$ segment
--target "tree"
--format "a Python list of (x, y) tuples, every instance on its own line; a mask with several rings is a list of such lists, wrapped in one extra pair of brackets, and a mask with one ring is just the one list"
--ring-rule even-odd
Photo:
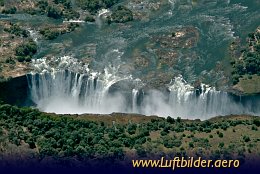
[(87, 15), (85, 18), (85, 21), (88, 22), (95, 22), (95, 18), (91, 15)]
[(218, 134), (220, 138), (223, 138), (223, 133), (221, 132)]
[(18, 57), (18, 61), (22, 61), (27, 60), (25, 61), (30, 61), (33, 55), (36, 54), (37, 50), (37, 46), (35, 42), (32, 40), (29, 41), (29, 42), (22, 44), (17, 47), (15, 51), (16, 51), (16, 56)]
[(4, 0), (0, 0), (0, 6), (4, 6)]
[(245, 136), (247, 135), (243, 136), (243, 138), (244, 142), (248, 142), (251, 141), (249, 136)]
[(17, 8), (15, 7), (10, 7), (12, 8), (2, 10), (2, 13), (7, 14), (15, 14), (17, 10)]
[(50, 7), (50, 5), (47, 9), (47, 16), (55, 19), (60, 19), (62, 17), (62, 13), (59, 9), (55, 7)]
[(223, 148), (224, 146), (224, 142), (220, 142), (218, 146), (219, 148)]
[(260, 127), (260, 119), (256, 118), (253, 120), (253, 124), (254, 124), (258, 127)]
[(194, 148), (194, 146), (193, 142), (189, 142), (189, 146), (190, 148)]
[(137, 146), (136, 149), (136, 151), (139, 157), (146, 157), (147, 155), (147, 154), (145, 150), (142, 146)]
[(176, 122), (179, 123), (181, 122), (181, 118), (179, 117), (177, 117)]
[(129, 124), (127, 130), (127, 131), (130, 135), (135, 134), (137, 126), (136, 124)]
[(119, 1), (120, 0), (102, 0), (105, 7), (106, 8), (110, 8), (111, 7)]
[(172, 124), (176, 123), (175, 122), (174, 118), (173, 118), (169, 116), (168, 116), (166, 120), (168, 123)]
[(110, 22), (121, 23), (125, 23), (133, 20), (133, 15), (132, 11), (125, 7), (120, 5), (121, 6), (118, 6), (116, 10), (114, 10), (111, 16), (110, 21)]
[(42, 34), (43, 35), (45, 39), (52, 40), (57, 38), (61, 33), (59, 31), (55, 31), (55, 30), (48, 28), (44, 28), (46, 29), (42, 29), (40, 30), (40, 34)]
[(124, 156), (124, 153), (122, 148), (117, 148), (113, 147), (109, 150), (112, 151), (113, 155), (113, 158), (121, 160), (123, 160)]

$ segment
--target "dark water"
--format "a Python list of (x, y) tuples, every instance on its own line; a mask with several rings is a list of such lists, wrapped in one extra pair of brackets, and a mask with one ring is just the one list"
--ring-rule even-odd
[[(92, 57), (94, 59), (91, 64), (91, 68), (101, 70), (109, 63), (117, 65), (126, 63), (131, 64), (133, 61), (133, 52), (137, 50), (147, 57), (150, 63), (149, 67), (143, 68), (144, 74), (155, 70), (158, 65), (158, 54), (154, 53), (154, 48), (150, 49), (147, 45), (152, 44), (151, 37), (159, 33), (170, 33), (176, 29), (191, 26), (195, 27), (199, 32), (199, 40), (196, 47), (189, 49), (178, 49), (180, 57), (178, 62), (172, 67), (166, 67), (166, 69), (158, 71), (171, 71), (181, 73), (188, 82), (194, 81), (197, 77), (209, 72), (216, 66), (216, 62), (224, 62), (227, 57), (227, 47), (234, 39), (239, 38), (244, 39), (248, 33), (254, 31), (260, 23), (260, 15), (259, 10), (260, 6), (259, 1), (255, 1), (214, 0), (210, 1), (206, 0), (194, 1), (188, 1), (172, 0), (173, 4), (168, 2), (162, 5), (160, 9), (156, 11), (152, 11), (144, 8), (144, 11), (149, 11), (148, 20), (142, 21), (138, 20), (129, 23), (125, 26), (114, 24), (110, 26), (101, 20), (98, 24), (91, 24), (83, 23), (81, 28), (78, 31), (62, 36), (51, 43), (42, 43), (43, 52), (49, 52), (53, 51), (58, 53), (58, 55), (71, 54), (78, 58)], [(130, 73), (138, 78), (143, 75), (133, 69)], [(58, 45), (62, 45), (62, 49), (57, 49)], [(119, 55), (115, 50), (120, 51)], [(131, 5), (124, 3), (130, 7), (131, 9)], [(188, 56), (194, 56), (193, 58)]]

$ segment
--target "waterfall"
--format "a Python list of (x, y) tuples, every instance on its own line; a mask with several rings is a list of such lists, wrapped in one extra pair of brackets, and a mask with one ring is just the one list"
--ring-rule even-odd
[(132, 112), (137, 113), (138, 112), (137, 107), (137, 101), (138, 103), (137, 99), (138, 91), (137, 89), (133, 89), (132, 92)]
[[(61, 57), (61, 58), (50, 60), (37, 60), (34, 64), (35, 71), (28, 75), (28, 82), (32, 101), (36, 104), (39, 109), (46, 112), (51, 112), (65, 114), (99, 113), (108, 114), (113, 112), (138, 113), (146, 115), (154, 115), (178, 117), (194, 119), (194, 118), (207, 119), (214, 116), (236, 114), (245, 114), (260, 115), (260, 102), (259, 98), (255, 99), (251, 98), (239, 98), (222, 91), (218, 91), (213, 87), (203, 84), (197, 89), (190, 85), (181, 76), (175, 77), (168, 86), (168, 92), (164, 92), (156, 90), (151, 90), (145, 89), (140, 79), (133, 80), (131, 76), (118, 76), (119, 67), (108, 65), (102, 73), (91, 71), (88, 66), (70, 57)], [(133, 88), (129, 87), (129, 91), (121, 91), (118, 88), (116, 92), (110, 93), (109, 90), (113, 85), (122, 80), (128, 80), (134, 84)]]
[(160, 92), (156, 91), (150, 91), (144, 98), (141, 108), (141, 112), (149, 115), (153, 114), (162, 115), (167, 116), (165, 115), (173, 116), (177, 117), (178, 116), (185, 118), (194, 118), (207, 119), (214, 116), (224, 115), (239, 114), (245, 114), (260, 115), (260, 100), (252, 97), (244, 97), (243, 102), (230, 94), (226, 92), (222, 91), (218, 91), (213, 87), (203, 84), (201, 85), (201, 89), (195, 89), (190, 85), (180, 76), (174, 79), (171, 83), (168, 88), (170, 92), (165, 95)]
[(47, 72), (39, 74), (32, 74), (28, 75), (29, 86), (31, 94), (31, 98), (34, 103), (42, 110), (48, 112), (63, 113), (61, 114), (72, 113), (104, 113), (119, 112), (123, 112), (122, 107), (120, 104), (110, 107), (111, 102), (117, 100), (123, 101), (119, 96), (108, 96), (108, 90), (110, 86), (106, 86), (98, 77), (75, 73), (67, 70), (62, 70), (64, 71), (59, 71), (52, 74)]
[(102, 24), (102, 18), (107, 18), (111, 13), (112, 12), (108, 9), (102, 9), (100, 10), (99, 10), (97, 15), (95, 19), (96, 20), (96, 24), (100, 27)]
[(111, 86), (119, 81), (127, 79), (131, 79), (131, 76), (117, 76), (118, 67), (108, 65), (104, 70), (103, 74), (96, 72), (91, 72), (88, 67), (88, 66), (69, 56), (65, 56), (60, 58), (44, 59), (38, 59), (33, 61), (33, 67), (35, 71), (27, 75), (28, 82), (30, 90), (31, 99), (42, 111), (59, 113), (63, 114), (70, 113), (103, 113), (105, 114), (113, 112), (124, 112), (124, 106), (126, 105), (123, 97), (119, 94), (109, 94), (108, 91)]

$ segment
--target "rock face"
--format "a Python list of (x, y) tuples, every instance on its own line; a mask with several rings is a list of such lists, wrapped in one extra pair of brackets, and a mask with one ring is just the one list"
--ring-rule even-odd
[(16, 77), (6, 81), (2, 82), (0, 82), (0, 90), (1, 88), (0, 96), (0, 100), (5, 101), (3, 102), (9, 103), (15, 105), (21, 106), (28, 105), (32, 104), (30, 100), (29, 99), (29, 92), (28, 87), (27, 78), (24, 74), (24, 76)]

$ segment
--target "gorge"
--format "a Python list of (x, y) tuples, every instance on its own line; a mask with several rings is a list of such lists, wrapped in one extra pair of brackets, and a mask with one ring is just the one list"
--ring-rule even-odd
[[(219, 91), (208, 85), (202, 84), (196, 88), (190, 85), (180, 76), (174, 78), (165, 88), (165, 90), (161, 91), (154, 89), (147, 89), (143, 88), (140, 79), (134, 79), (130, 76), (120, 76), (116, 68), (106, 68), (103, 73), (91, 72), (87, 65), (83, 65), (78, 61), (68, 56), (66, 56), (56, 59), (56, 68), (49, 66), (44, 59), (39, 60), (34, 62), (35, 69), (39, 71), (27, 75), (29, 96), (35, 105), (41, 110), (45, 112), (52, 112), (60, 114), (81, 114), (86, 113), (105, 114), (109, 114), (113, 112), (130, 113), (136, 113), (146, 115), (153, 115), (179, 117), (193, 119), (208, 119), (217, 115), (245, 114), (260, 115), (260, 100), (259, 96), (236, 96), (224, 91)], [(113, 90), (113, 86), (120, 81), (127, 81), (134, 84), (127, 89), (123, 89), (117, 88)]]

